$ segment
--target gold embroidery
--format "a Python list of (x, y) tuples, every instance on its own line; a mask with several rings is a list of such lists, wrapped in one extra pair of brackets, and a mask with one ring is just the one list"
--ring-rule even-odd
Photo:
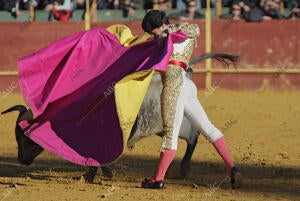
[(200, 34), (200, 30), (198, 25), (196, 24), (190, 24), (186, 22), (185, 23), (175, 24), (171, 24), (169, 27), (169, 32), (175, 32), (179, 30), (182, 30), (188, 38), (195, 38), (199, 36)]
[(182, 23), (180, 24), (173, 24), (169, 26), (169, 30), (170, 32), (174, 32), (180, 30), (181, 30), (185, 33), (188, 38), (184, 41), (180, 43), (175, 43), (174, 46), (174, 51), (170, 59), (173, 60), (179, 60), (184, 62), (188, 64), (189, 61), (191, 57), (193, 50), (196, 45), (196, 39), (200, 34), (200, 30), (197, 24)]
[[(162, 143), (162, 148), (172, 149), (173, 137), (175, 116), (176, 112), (179, 95), (183, 84), (182, 69), (181, 67), (174, 65), (168, 65), (168, 71), (162, 74), (163, 89), (161, 96), (161, 110), (163, 122), (163, 131), (164, 135)], [(188, 64), (193, 51), (196, 39), (199, 35), (200, 31), (198, 25), (186, 23), (180, 23), (182, 24), (169, 25), (169, 32), (174, 32), (180, 30), (184, 31), (184, 32), (188, 38), (184, 41), (179, 43), (175, 43), (173, 52), (169, 60), (179, 60), (184, 62)]]
[(170, 60), (179, 60), (184, 62), (188, 64), (189, 61), (192, 54), (194, 48), (195, 40), (191, 39), (186, 39), (184, 42), (180, 43), (174, 44), (174, 49), (173, 53), (170, 58)]
[(163, 134), (164, 132), (163, 145), (161, 145), (165, 148), (170, 149), (172, 148), (172, 142), (173, 130), (174, 130), (173, 126), (175, 118), (176, 108), (178, 99), (182, 86), (183, 82), (183, 78), (181, 73), (182, 69), (180, 67), (173, 65), (169, 65), (167, 71), (163, 73), (162, 72), (163, 91), (162, 89), (161, 100), (162, 98), (161, 105), (161, 110), (163, 122)]

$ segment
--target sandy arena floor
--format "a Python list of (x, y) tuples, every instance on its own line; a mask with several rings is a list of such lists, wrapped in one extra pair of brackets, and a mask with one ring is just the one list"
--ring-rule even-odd
[[(192, 171), (187, 179), (182, 179), (179, 174), (180, 161), (185, 151), (185, 142), (180, 140), (178, 153), (168, 172), (165, 182), (166, 188), (162, 190), (152, 190), (140, 188), (140, 182), (146, 177), (150, 177), (155, 170), (159, 154), (160, 138), (156, 136), (145, 138), (138, 143), (133, 151), (126, 150), (122, 158), (113, 164), (115, 175), (111, 180), (98, 175), (93, 184), (86, 184), (75, 178), (82, 176), (86, 168), (65, 161), (47, 152), (43, 152), (30, 166), (26, 167), (19, 165), (16, 159), (17, 155), (17, 146), (14, 137), (14, 123), (17, 117), (17, 111), (6, 115), (0, 115), (0, 201), (21, 201), (102, 200), (158, 200), (162, 201), (185, 200), (260, 201), (300, 201), (300, 126), (299, 122), (300, 116), (300, 91), (271, 92), (236, 92), (218, 89), (206, 97), (203, 90), (199, 92), (199, 97), (211, 120), (219, 128), (224, 131), (228, 144), (235, 162), (243, 174), (243, 188), (236, 190), (231, 190), (224, 163), (208, 141), (201, 136), (192, 160)], [(22, 97), (18, 94), (9, 94), (1, 97), (1, 111), (15, 104), (23, 103)]]

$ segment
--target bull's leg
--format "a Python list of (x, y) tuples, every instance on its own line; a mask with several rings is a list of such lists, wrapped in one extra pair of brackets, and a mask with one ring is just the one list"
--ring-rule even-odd
[(85, 182), (88, 183), (93, 183), (94, 180), (97, 173), (98, 167), (94, 167), (92, 166), (90, 167), (89, 167), (88, 171), (82, 176)]
[(112, 178), (114, 174), (113, 171), (113, 169), (111, 167), (107, 166), (103, 166), (101, 167), (102, 173), (102, 175), (108, 178)]
[(194, 131), (193, 132), (195, 133), (191, 133), (191, 136), (195, 136), (191, 139), (185, 141), (187, 141), (187, 146), (185, 154), (181, 162), (181, 165), (180, 174), (185, 178), (191, 170), (191, 158), (196, 147), (199, 135), (198, 136), (198, 132)]
[[(94, 180), (96, 176), (97, 175), (98, 167), (97, 167), (90, 166), (87, 171), (82, 177), (83, 178), (85, 183), (93, 183)], [(99, 167), (100, 169), (101, 167), (102, 175), (108, 178), (112, 178), (113, 176), (113, 172), (112, 168), (111, 168), (107, 166), (103, 166)]]

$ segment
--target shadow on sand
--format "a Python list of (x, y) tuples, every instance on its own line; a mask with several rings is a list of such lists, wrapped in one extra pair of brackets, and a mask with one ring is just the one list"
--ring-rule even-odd
[[(280, 196), (300, 196), (300, 168), (285, 167), (263, 166), (238, 164), (239, 167), (243, 175), (243, 187), (239, 191), (258, 192), (269, 192), (277, 194)], [(6, 185), (9, 183), (1, 181), (1, 177), (7, 177), (12, 178), (21, 177), (29, 177), (36, 180), (48, 180), (54, 177), (62, 177), (72, 179), (80, 177), (88, 167), (79, 166), (57, 158), (57, 159), (46, 160), (42, 158), (37, 158), (31, 166), (20, 166), (15, 158), (7, 157), (0, 157), (0, 185)], [(203, 162), (192, 162), (192, 170), (190, 173), (188, 178), (184, 180), (179, 176), (180, 162), (179, 160), (173, 160), (166, 177), (169, 184), (184, 185), (195, 185), (207, 187), (216, 186), (222, 188), (230, 188), (229, 181), (224, 164), (205, 161)], [(124, 156), (110, 166), (115, 170), (115, 175), (119, 181), (127, 181), (130, 176), (130, 181), (140, 183), (141, 178), (151, 176), (157, 164), (157, 158), (145, 158), (138, 156)], [(49, 171), (57, 173), (55, 174), (48, 174), (51, 172)]]

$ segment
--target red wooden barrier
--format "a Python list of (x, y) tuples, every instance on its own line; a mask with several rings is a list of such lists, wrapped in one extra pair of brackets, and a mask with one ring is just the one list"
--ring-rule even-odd
[[(278, 73), (282, 69), (300, 68), (300, 20), (278, 20), (266, 21), (262, 23), (248, 23), (243, 21), (225, 20), (214, 20), (212, 24), (212, 48), (213, 52), (221, 52), (241, 55), (241, 61), (238, 68), (269, 68), (278, 69)], [(84, 29), (84, 22), (34, 22), (10, 23), (0, 23), (0, 71), (17, 71), (16, 63), (18, 59), (28, 55), (58, 39)], [(273, 83), (276, 88), (282, 84), (278, 83), (281, 78), (289, 80), (290, 84), (300, 88), (300, 84), (298, 80), (299, 74), (281, 75), (279, 79), (273, 79), (275, 74), (251, 74), (231, 74), (229, 78), (223, 81), (221, 87), (237, 89), (237, 88), (248, 89), (259, 88), (263, 83), (263, 78), (268, 79), (271, 84)], [(112, 24), (121, 23), (128, 25), (132, 30), (134, 34), (139, 34), (142, 32), (141, 27), (141, 23), (138, 19), (137, 21), (104, 22), (94, 23), (91, 27), (106, 27)], [(204, 53), (204, 20), (198, 20), (190, 22), (199, 24), (202, 33), (198, 39), (198, 46), (194, 52), (193, 57)], [(16, 76), (7, 78), (1, 77), (0, 86), (0, 90), (6, 89), (9, 85), (8, 80), (13, 81), (17, 81)], [(218, 79), (224, 78), (227, 74), (213, 74), (213, 82), (217, 82)], [(200, 82), (197, 78), (197, 86), (203, 86), (203, 75), (196, 75), (201, 77)], [(204, 68), (204, 62), (192, 66), (195, 68)], [(223, 68), (220, 63), (214, 62), (213, 68)]]

